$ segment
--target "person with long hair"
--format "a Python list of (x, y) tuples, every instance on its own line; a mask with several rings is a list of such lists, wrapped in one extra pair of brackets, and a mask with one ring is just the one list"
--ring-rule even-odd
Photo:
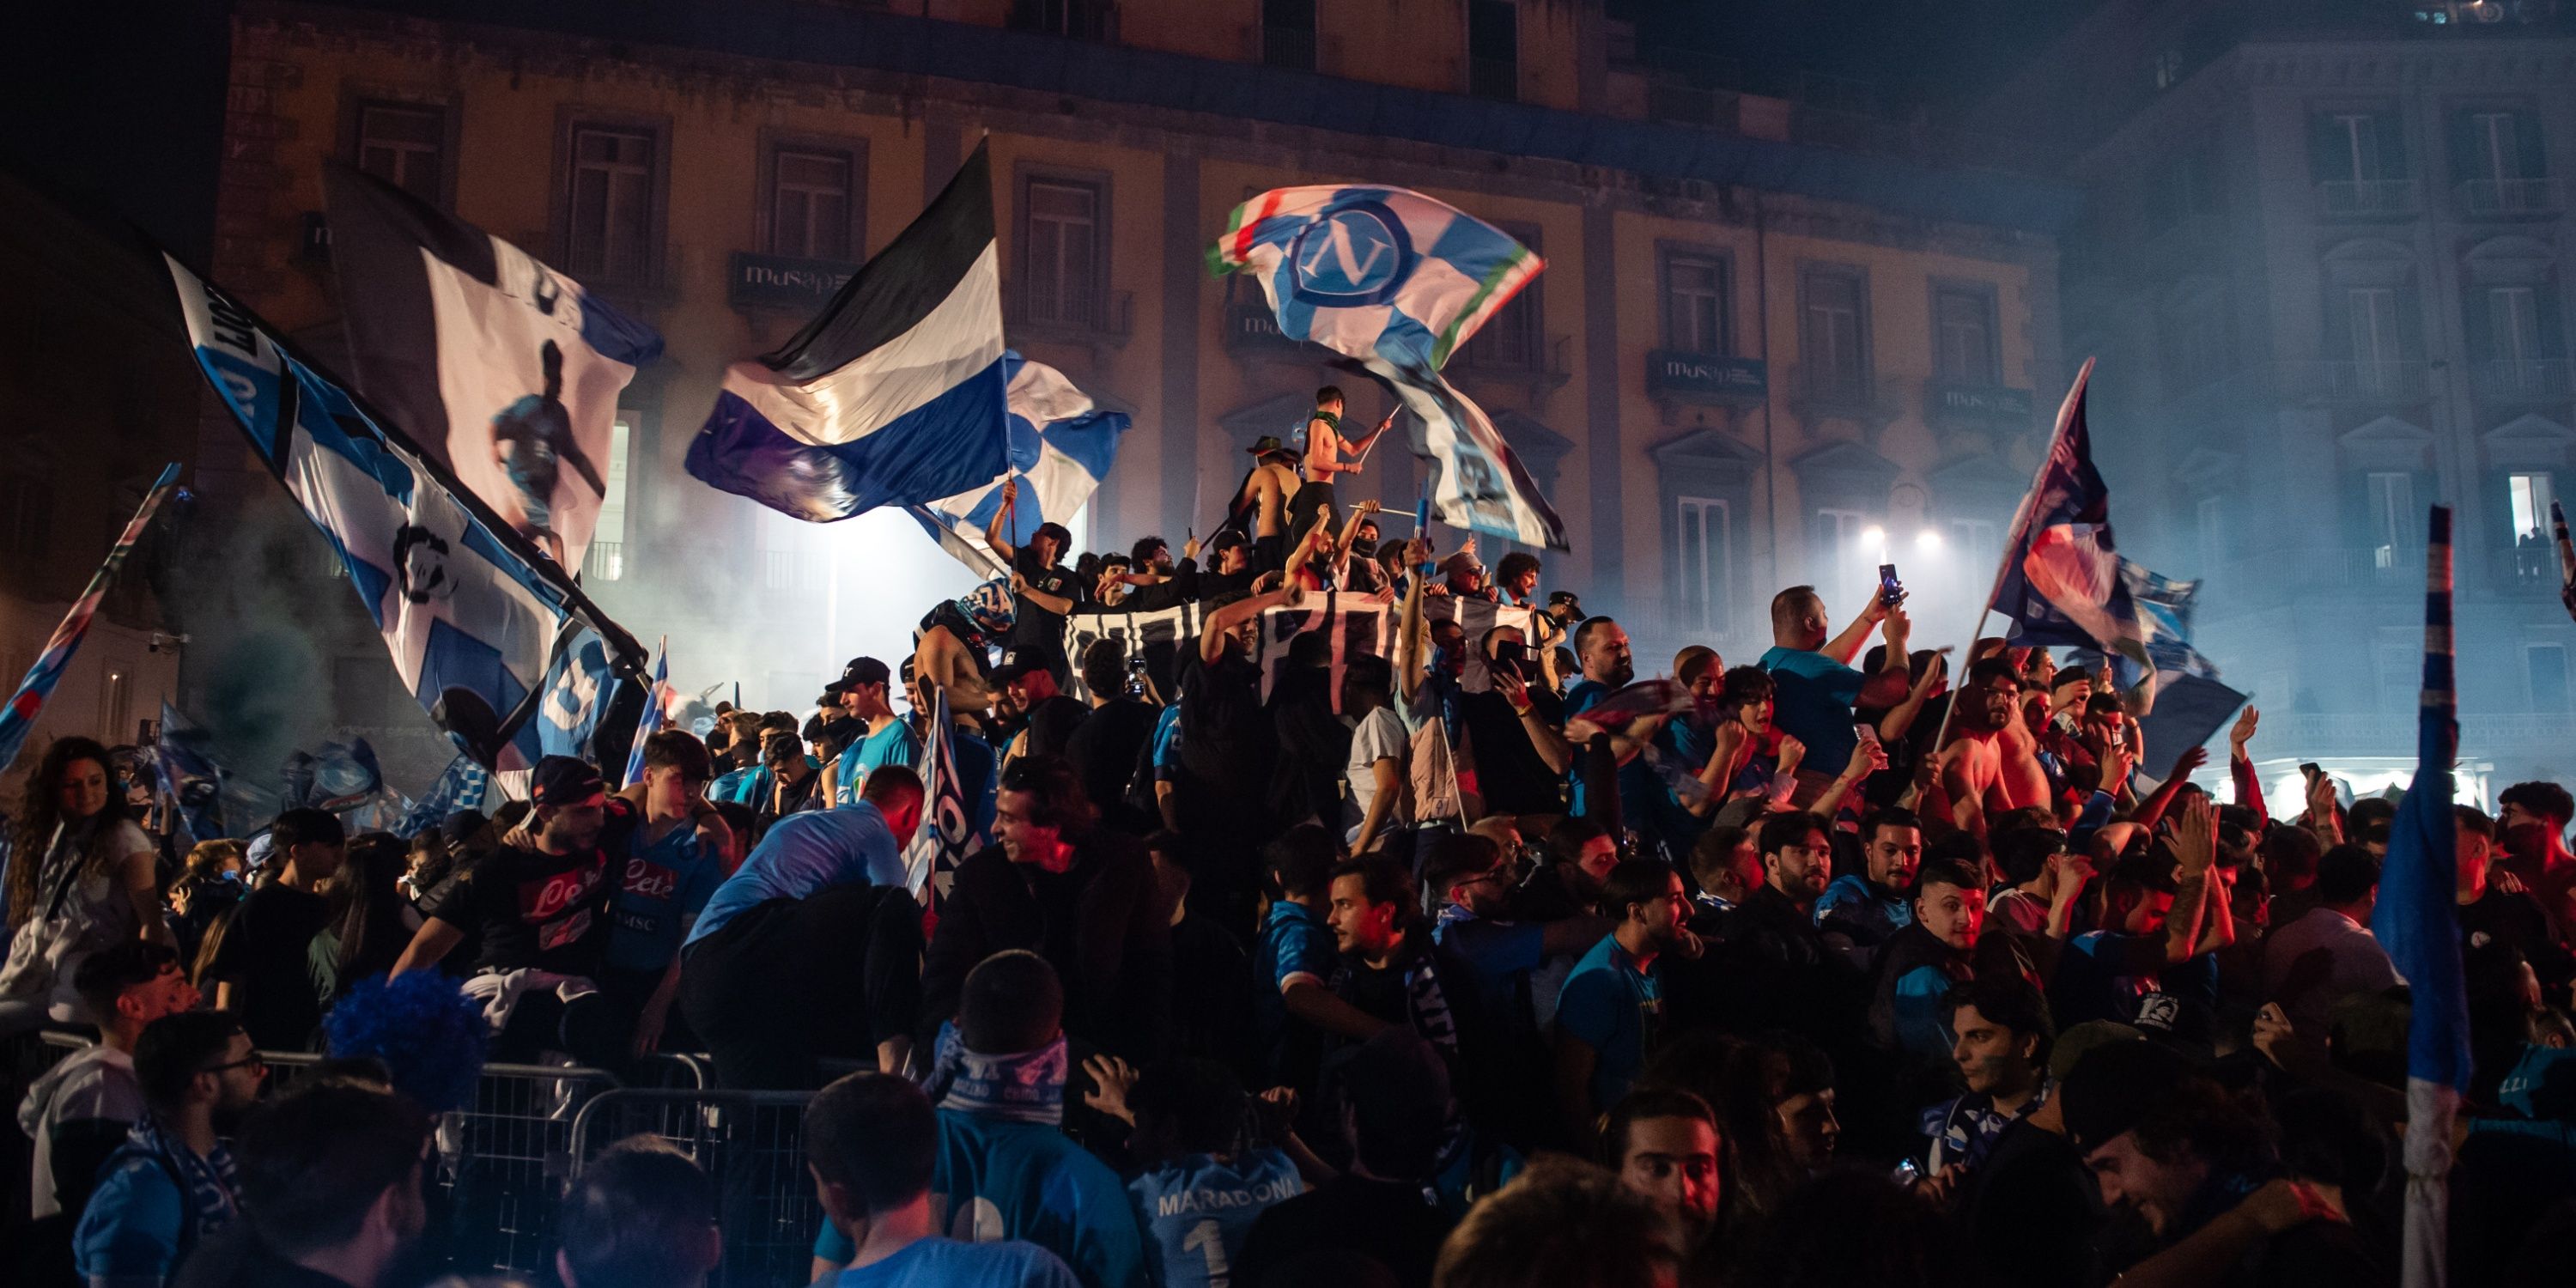
[(422, 916), (404, 895), (400, 883), (410, 858), (406, 843), (389, 833), (372, 832), (349, 840), (343, 866), (328, 888), (329, 914), (323, 931), (312, 939), (307, 954), (319, 1001), (326, 1009), (360, 980), (387, 973), (421, 923)]
[(239, 840), (221, 839), (197, 842), (186, 855), (180, 877), (170, 886), (168, 919), (183, 963), (193, 961), (215, 920), (238, 904), (245, 893), (246, 845)]
[(79, 965), (92, 952), (134, 936), (170, 945), (174, 939), (160, 911), (155, 848), (150, 838), (115, 806), (110, 754), (99, 742), (77, 737), (56, 740), (38, 763), (12, 831), (6, 894), (11, 939), (6, 966), (0, 969), (0, 1035), (23, 1032), (46, 1021), (83, 1022), (91, 1019), (71, 983)]

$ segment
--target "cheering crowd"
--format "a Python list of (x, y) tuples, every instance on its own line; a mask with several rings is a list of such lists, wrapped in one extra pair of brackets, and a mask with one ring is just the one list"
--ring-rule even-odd
[[(986, 538), (1011, 571), (922, 617), (912, 658), (854, 658), (808, 712), (721, 711), (709, 734), (652, 732), (630, 783), (570, 757), (537, 764), (526, 800), (400, 839), (292, 809), (251, 843), (204, 841), (175, 862), (128, 815), (105, 747), (63, 737), (34, 766), (13, 831), (0, 1025), (28, 1069), (40, 1027), (96, 1037), (24, 1089), (14, 1283), (409, 1285), (439, 1270), (432, 1118), (365, 1060), (338, 1060), (263, 1098), (264, 1053), (323, 1051), (335, 1008), (384, 977), (449, 976), (488, 1025), (490, 1059), (625, 1070), (657, 1052), (705, 1052), (720, 1088), (807, 1091), (801, 1147), (823, 1213), (813, 1272), (861, 1285), (1996, 1285), (2396, 1283), (2410, 996), (2368, 927), (2394, 807), (2312, 773), (2303, 801), (2265, 801), (2253, 768), (2259, 713), (2236, 718), (2223, 793), (2201, 784), (2202, 748), (2150, 747), (2109, 675), (1990, 638), (1961, 660), (1916, 646), (1901, 593), (1835, 606), (1802, 585), (1773, 598), (1769, 651), (1735, 660), (1695, 645), (1643, 683), (1625, 629), (1546, 581), (1540, 558), (1385, 538), (1375, 505), (1342, 506), (1333, 485), (1365, 458), (1328, 387), (1300, 448), (1263, 438), (1232, 523), (1211, 540), (1075, 557), (1062, 527)], [(2458, 893), (2476, 1068), (2450, 1181), (2455, 1283), (2561, 1284), (2576, 1237), (2576, 954), (2570, 792), (2530, 781), (2456, 813)], [(563, 1198), (554, 1275), (564, 1284), (695, 1285), (722, 1267), (716, 1192), (688, 1159), (638, 1141), (591, 1162)], [(1304, 632), (1274, 658), (1260, 624), (1332, 592), (1393, 616), (1383, 656)], [(1194, 636), (1066, 648), (1085, 615), (1196, 606)], [(926, 871), (911, 858), (941, 775), (981, 850)]]

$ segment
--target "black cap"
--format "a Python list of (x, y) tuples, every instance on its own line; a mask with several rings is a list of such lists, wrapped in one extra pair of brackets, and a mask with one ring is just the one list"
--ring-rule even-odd
[(2114, 1041), (2086, 1054), (2069, 1072), (2058, 1092), (2064, 1121), (2077, 1151), (2088, 1155), (2135, 1126), (2158, 1108), (2180, 1083), (2199, 1074), (2189, 1058), (2160, 1043), (2149, 1041)]
[(1002, 663), (991, 670), (990, 682), (996, 686), (1007, 685), (1031, 673), (1049, 670), (1043, 665), (1027, 659), (1017, 650), (1011, 650), (1005, 653)]
[(530, 799), (537, 806), (576, 805), (605, 794), (604, 782), (597, 768), (576, 758), (560, 755), (543, 757), (533, 771)]
[(871, 657), (862, 656), (848, 661), (839, 679), (826, 686), (824, 692), (826, 699), (862, 685), (870, 684), (885, 685), (891, 682), (891, 672), (885, 663)]
[(1581, 611), (1579, 599), (1574, 591), (1559, 590), (1550, 593), (1547, 600), (1547, 607), (1567, 606), (1579, 615)]

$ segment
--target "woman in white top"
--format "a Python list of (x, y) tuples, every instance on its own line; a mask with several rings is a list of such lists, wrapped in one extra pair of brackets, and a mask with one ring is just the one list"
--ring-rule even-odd
[(11, 939), (6, 966), (0, 968), (0, 1035), (24, 1032), (45, 1022), (78, 1023), (90, 1020), (72, 986), (73, 974), (89, 954), (120, 940), (139, 937), (169, 945), (173, 937), (159, 910), (154, 848), (148, 836), (111, 804), (118, 798), (108, 750), (91, 739), (71, 737), (53, 743), (28, 783), (20, 815), (12, 830), (6, 896)]

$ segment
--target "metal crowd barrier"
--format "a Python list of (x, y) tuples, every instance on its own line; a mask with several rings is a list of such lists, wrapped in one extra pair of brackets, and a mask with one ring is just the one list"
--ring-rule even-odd
[(696, 1161), (709, 1174), (718, 1195), (725, 1257), (713, 1284), (718, 1288), (780, 1288), (805, 1284), (810, 1277), (812, 1243), (824, 1218), (802, 1151), (802, 1120), (811, 1092), (619, 1089), (592, 1096), (575, 1115), (570, 1146), (572, 1178), (612, 1144), (641, 1135), (658, 1138)]
[[(605, 1070), (580, 1067), (486, 1063), (471, 1107), (442, 1114), (436, 1130), (440, 1189), (445, 1195), (454, 1269), (468, 1275), (495, 1271), (548, 1278), (551, 1269), (554, 1219), (565, 1187), (575, 1171), (575, 1121), (589, 1102), (620, 1089), (620, 1079)], [(707, 1082), (705, 1061), (700, 1057), (660, 1056), (641, 1061), (629, 1075), (638, 1081), (678, 1089), (665, 1094), (693, 1094)], [(262, 1052), (269, 1069), (271, 1095), (293, 1085), (327, 1057), (312, 1053)]]

